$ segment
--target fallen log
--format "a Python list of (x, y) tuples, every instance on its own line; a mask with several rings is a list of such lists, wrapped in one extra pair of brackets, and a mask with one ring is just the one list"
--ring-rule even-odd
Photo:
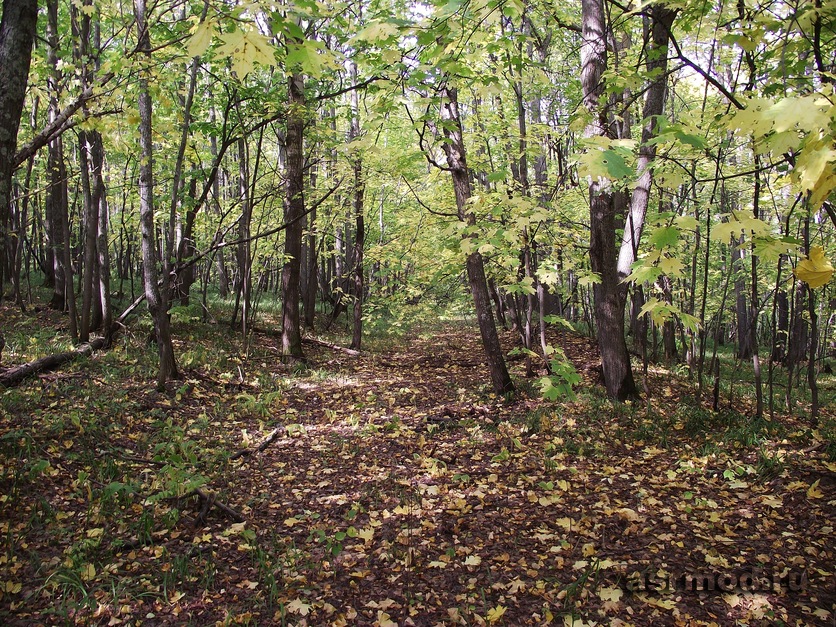
[(84, 344), (73, 350), (61, 353), (46, 356), (33, 361), (10, 368), (0, 374), (0, 387), (10, 388), (17, 385), (28, 377), (52, 370), (64, 364), (89, 355), (107, 345), (109, 338), (99, 337), (88, 343)]
[(325, 347), (333, 350), (340, 351), (352, 356), (358, 356), (362, 353), (357, 350), (345, 347), (325, 341), (309, 337), (304, 337), (301, 342)]
[(124, 326), (125, 321), (133, 314), (145, 298), (144, 293), (132, 302), (116, 319), (109, 333), (79, 346), (73, 350), (46, 356), (27, 363), (10, 368), (0, 374), (0, 387), (10, 388), (19, 384), (28, 377), (50, 371), (62, 365), (83, 357), (88, 356), (97, 351), (110, 345), (120, 328)]

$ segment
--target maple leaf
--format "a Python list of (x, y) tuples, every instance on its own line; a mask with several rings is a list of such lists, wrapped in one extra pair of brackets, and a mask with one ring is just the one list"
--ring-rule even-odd
[(809, 256), (799, 262), (794, 271), (797, 278), (808, 284), (810, 288), (814, 289), (827, 284), (830, 280), (834, 272), (834, 268), (828, 259), (825, 258), (823, 248), (819, 246), (814, 246), (810, 251)]
[(497, 605), (497, 606), (489, 610), (486, 615), (486, 618), (489, 623), (492, 624), (500, 620), (500, 619), (506, 612), (507, 608), (501, 605)]
[(819, 488), (820, 478), (811, 484), (807, 491), (807, 497), (811, 499), (816, 499), (823, 498), (824, 494), (822, 492)]
[(307, 616), (310, 612), (312, 605), (304, 602), (299, 597), (290, 602), (286, 605), (286, 609), (290, 612), (299, 614), (302, 616)]
[(602, 588), (598, 590), (598, 594), (601, 599), (606, 602), (616, 602), (620, 600), (623, 595), (623, 591), (619, 588)]
[(194, 28), (190, 39), (186, 49), (189, 57), (200, 57), (208, 48), (212, 41), (214, 34), (215, 23), (211, 20), (206, 20), (197, 24)]

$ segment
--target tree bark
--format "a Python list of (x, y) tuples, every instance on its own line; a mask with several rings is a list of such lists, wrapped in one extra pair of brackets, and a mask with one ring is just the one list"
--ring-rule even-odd
[[(485, 275), (483, 259), (479, 252), (475, 251), (467, 255), (466, 265), (469, 284), (473, 298), (481, 336), (494, 392), (501, 394), (512, 392), (514, 388), (506, 367), (494, 319), (491, 310), (491, 303)], [(471, 226), (475, 224), (475, 215), (469, 211), (467, 204), (472, 195), (471, 176), (467, 165), (456, 89), (445, 86), (442, 91), (441, 117), (444, 123), (443, 128), (446, 139), (443, 146), (453, 183), (459, 219), (466, 222)]]
[[(354, 172), (354, 189), (353, 208), (355, 223), (355, 232), (353, 257), (354, 267), (354, 289), (352, 349), (360, 350), (362, 341), (362, 315), (364, 295), (364, 247), (365, 243), (364, 200), (365, 184), (363, 177), (362, 159), (359, 153), (355, 155), (353, 166)], [(356, 140), (360, 135), (359, 102), (358, 90), (354, 89), (351, 93), (352, 118), (351, 123), (351, 138)], [(352, 83), (357, 83), (357, 66), (352, 61), (351, 68)]]
[(5, 290), (5, 281), (12, 269), (11, 260), (15, 244), (11, 231), (12, 178), (15, 167), (14, 157), (17, 143), (17, 138), (26, 92), (37, 19), (37, 0), (3, 0), (2, 19), (0, 23), (0, 302)]
[[(148, 69), (142, 69), (139, 80), (140, 150), (139, 187), (144, 289), (149, 311), (154, 321), (155, 336), (159, 354), (159, 367), (157, 379), (157, 388), (163, 389), (165, 382), (178, 376), (171, 337), (166, 304), (163, 299), (158, 283), (157, 264), (159, 260), (157, 250), (154, 217), (153, 145), (152, 136), (152, 103), (149, 91)], [(138, 49), (150, 59), (150, 35), (146, 18), (146, 7), (145, 0), (134, 0), (135, 13), (139, 40)]]
[(669, 35), (676, 13), (662, 4), (654, 4), (649, 9), (652, 24), (647, 49), (647, 72), (653, 78), (646, 95), (643, 110), (643, 122), (642, 135), (637, 164), (638, 179), (633, 190), (618, 257), (618, 273), (623, 278), (630, 274), (632, 265), (636, 259), (648, 207), (652, 183), (652, 164), (655, 159), (656, 147), (651, 141), (657, 132), (658, 117), (663, 114), (667, 88), (668, 42)]
[(304, 158), (303, 149), (305, 101), (304, 92), (304, 78), (300, 73), (293, 73), (288, 80), (289, 101), (286, 140), (287, 164), (286, 175), (287, 179), (284, 209), (284, 222), (288, 225), (285, 231), (285, 259), (282, 269), (282, 360), (286, 363), (304, 361), (301, 339), (299, 303), (303, 225), (302, 218), (305, 212), (304, 187)]
[[(590, 204), (590, 259), (592, 271), (601, 279), (594, 286), (594, 311), (605, 386), (610, 397), (620, 400), (638, 396), (624, 336), (624, 292), (619, 283), (616, 260), (615, 241), (615, 213), (611, 196), (603, 182), (593, 179), (589, 184)], [(582, 0), (581, 80), (584, 106), (594, 117), (584, 133), (586, 137), (606, 135), (606, 112), (599, 104), (604, 93), (603, 73), (606, 67), (606, 26), (603, 0)]]

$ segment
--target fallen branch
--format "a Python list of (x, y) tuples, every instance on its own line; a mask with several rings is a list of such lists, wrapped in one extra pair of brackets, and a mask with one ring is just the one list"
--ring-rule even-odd
[(313, 344), (329, 348), (333, 350), (340, 351), (352, 356), (358, 356), (362, 353), (357, 350), (345, 347), (335, 344), (314, 338), (305, 337), (301, 339), (303, 343)]
[(216, 507), (230, 518), (238, 522), (245, 522), (244, 516), (236, 510), (225, 504), (217, 500), (215, 493), (206, 493), (199, 489), (195, 489), (194, 491), (186, 495), (186, 497), (193, 496), (197, 496), (202, 504), (201, 510), (197, 521), (205, 522), (205, 516), (212, 507)]
[(0, 387), (10, 388), (18, 384), (28, 377), (52, 370), (64, 364), (89, 355), (107, 345), (109, 338), (100, 337), (71, 351), (46, 356), (36, 360), (10, 368), (0, 375)]
[(262, 452), (284, 431), (284, 427), (278, 427), (271, 432), (257, 447), (253, 448), (249, 447), (239, 450), (231, 455), (229, 459), (234, 460), (246, 456)]
[(16, 386), (28, 377), (50, 371), (64, 364), (89, 355), (96, 351), (109, 346), (120, 328), (124, 326), (125, 321), (137, 308), (141, 304), (145, 297), (144, 293), (136, 299), (117, 317), (109, 333), (90, 342), (79, 346), (74, 350), (46, 356), (27, 363), (10, 368), (0, 374), (0, 387), (10, 388)]

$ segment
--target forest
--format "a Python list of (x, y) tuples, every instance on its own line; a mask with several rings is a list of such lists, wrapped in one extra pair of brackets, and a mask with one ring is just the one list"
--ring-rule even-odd
[(9, 625), (836, 625), (836, 279), (836, 3), (832, 0), (275, 0), (1, 0), (0, 55), (0, 622)]

